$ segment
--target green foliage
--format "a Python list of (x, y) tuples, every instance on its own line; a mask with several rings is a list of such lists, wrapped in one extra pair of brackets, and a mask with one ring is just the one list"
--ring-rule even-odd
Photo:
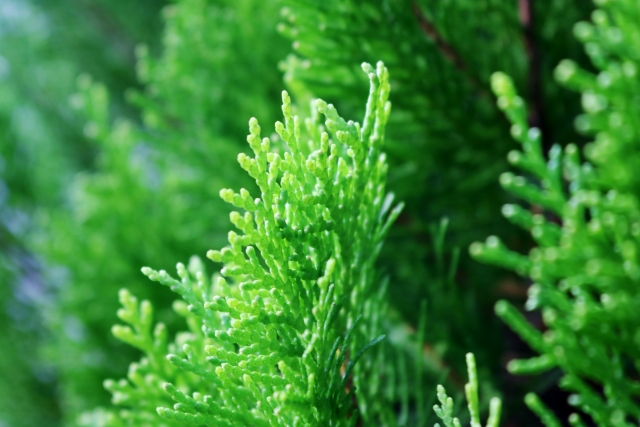
[[(107, 82), (111, 91), (118, 93), (135, 84), (133, 63), (126, 53), (128, 45), (140, 41), (139, 35), (155, 40), (160, 29), (151, 22), (159, 23), (152, 2), (142, 0), (97, 2), (70, 1), (6, 0), (0, 6), (0, 320), (1, 325), (0, 362), (0, 424), (15, 427), (29, 427), (37, 425), (55, 426), (59, 424), (60, 410), (56, 391), (54, 363), (43, 350), (43, 343), (56, 339), (43, 324), (52, 302), (52, 289), (60, 280), (59, 270), (52, 271), (48, 281), (42, 276), (41, 253), (36, 253), (31, 237), (46, 234), (36, 225), (39, 213), (60, 205), (70, 181), (77, 170), (91, 164), (92, 154), (82, 135), (82, 121), (75, 117), (66, 100), (75, 90), (75, 78), (80, 71), (89, 71), (101, 80)], [(131, 8), (133, 13), (119, 14), (123, 7)], [(53, 246), (61, 241), (60, 236), (55, 235)], [(113, 105), (122, 111), (121, 102)], [(108, 30), (96, 22), (111, 26)], [(100, 391), (94, 384), (90, 389)]]
[[(58, 336), (49, 351), (60, 371), (65, 411), (71, 421), (80, 413), (108, 402), (108, 394), (95, 386), (109, 376), (119, 375), (135, 354), (111, 339), (109, 333), (117, 306), (117, 290), (126, 285), (138, 296), (150, 299), (159, 307), (158, 316), (173, 332), (182, 326), (182, 320), (167, 308), (172, 297), (170, 290), (153, 291), (139, 275), (140, 265), (162, 266), (206, 250), (213, 244), (223, 244), (226, 231), (221, 220), (230, 210), (216, 197), (220, 188), (233, 184), (252, 185), (232, 163), (241, 145), (232, 142), (240, 137), (238, 117), (249, 116), (251, 111), (271, 120), (273, 112), (266, 105), (269, 94), (277, 94), (278, 76), (276, 65), (284, 46), (275, 31), (277, 5), (254, 1), (224, 2), (185, 0), (165, 8), (164, 48), (161, 55), (153, 54), (155, 48), (139, 46), (138, 72), (145, 89), (128, 91), (128, 98), (139, 108), (143, 123), (127, 118), (111, 95), (114, 91), (82, 74), (78, 80), (78, 93), (70, 98), (77, 115), (85, 122), (84, 133), (97, 153), (95, 167), (75, 175), (62, 206), (43, 212), (40, 224), (44, 231), (36, 236), (38, 250), (46, 255), (48, 263), (67, 267), (66, 284), (56, 290), (56, 305), (47, 310), (47, 324)], [(259, 26), (249, 19), (257, 10), (265, 17)], [(229, 68), (246, 69), (246, 73), (227, 73)], [(262, 79), (255, 79), (252, 73), (261, 73)], [(212, 24), (218, 31), (209, 31)]]
[[(478, 383), (475, 359), (473, 353), (467, 353), (466, 358), (469, 381), (465, 386), (465, 393), (468, 404), (468, 408), (471, 419), (471, 427), (481, 427), (478, 393)], [(437, 415), (442, 421), (446, 427), (461, 427), (460, 420), (453, 416), (454, 405), (452, 398), (447, 396), (445, 388), (441, 385), (437, 386), (437, 396), (441, 406), (435, 405), (434, 410)], [(493, 397), (490, 402), (490, 411), (486, 426), (489, 427), (498, 427), (502, 403), (499, 398)], [(434, 426), (439, 427), (439, 423)]]
[[(227, 167), (225, 162), (216, 161), (216, 156), (226, 149), (233, 157), (241, 147), (236, 141), (244, 136), (246, 123), (238, 118), (252, 115), (270, 122), (278, 119), (268, 99), (278, 95), (282, 77), (276, 70), (278, 60), (287, 53), (286, 43), (275, 31), (279, 8), (278, 2), (211, 0), (182, 0), (162, 10), (165, 23), (162, 53), (158, 59), (147, 46), (139, 46), (137, 68), (139, 78), (146, 88), (145, 93), (128, 92), (133, 103), (141, 108), (144, 122), (155, 135), (163, 140), (163, 151), (180, 157), (192, 167), (210, 168), (214, 161), (220, 169)], [(260, 22), (254, 21), (254, 16), (261, 16)]]
[[(385, 125), (390, 111), (388, 74), (381, 62), (375, 70), (368, 63), (362, 66), (372, 82), (363, 125), (342, 119), (333, 106), (320, 100), (313, 102), (317, 111), (325, 116), (324, 127), (317, 124), (317, 113), (305, 121), (306, 135), (302, 133), (300, 119), (292, 114), (289, 94), (282, 92), (284, 121), (275, 123), (279, 139), (260, 138), (261, 129), (255, 117), (250, 120), (247, 140), (255, 155), (254, 159), (241, 153), (237, 160), (259, 186), (262, 197), (254, 199), (247, 190), (221, 190), (220, 197), (246, 213), (231, 212), (231, 221), (242, 233), (229, 232), (229, 246), (220, 251), (209, 251), (207, 257), (225, 265), (211, 284), (198, 259), (193, 259), (189, 269), (178, 263), (179, 282), (165, 272), (144, 268), (144, 274), (178, 292), (188, 305), (194, 338), (182, 347), (181, 354), (168, 354), (165, 362), (161, 356), (167, 345), (163, 326), (159, 326), (151, 339), (150, 304), (145, 301), (139, 306), (127, 292), (120, 293), (124, 307), (118, 316), (135, 327), (114, 327), (116, 337), (146, 352), (147, 358), (130, 370), (130, 382), (106, 383), (116, 403), (134, 405), (136, 410), (121, 416), (137, 425), (148, 419), (144, 410), (157, 402), (152, 386), (166, 376), (165, 391), (177, 403), (173, 409), (161, 406), (156, 410), (163, 418), (198, 425), (354, 425), (357, 419), (352, 399), (367, 373), (367, 367), (353, 369), (366, 352), (385, 337), (370, 337), (384, 302), (374, 264), (389, 226), (400, 213), (401, 205), (391, 210), (392, 198), (383, 191), (387, 169), (382, 149)], [(366, 402), (358, 401), (366, 418), (368, 413)]]
[[(444, 212), (451, 217), (455, 242), (466, 244), (484, 228), (496, 229), (495, 210), (501, 202), (498, 191), (493, 193), (495, 178), (504, 167), (503, 158), (509, 148), (509, 139), (501, 116), (486, 90), (491, 73), (499, 69), (510, 74), (523, 86), (529, 77), (527, 35), (523, 36), (516, 5), (499, 1), (482, 2), (463, 0), (434, 4), (424, 1), (299, 1), (285, 1), (281, 31), (294, 41), (295, 56), (290, 56), (284, 64), (285, 78), (295, 88), (328, 98), (349, 108), (357, 107), (359, 78), (353, 63), (381, 58), (392, 71), (394, 78), (395, 113), (389, 125), (389, 150), (391, 164), (397, 168), (390, 176), (392, 188), (407, 202), (413, 225), (408, 234), (423, 236), (428, 224), (440, 219)], [(563, 20), (565, 16), (583, 17), (590, 6), (587, 2), (580, 6), (574, 2), (561, 1), (545, 6), (533, 31), (535, 39), (549, 43), (576, 21)], [(542, 87), (551, 86), (551, 70), (556, 62), (544, 65), (540, 78)], [(557, 91), (551, 91), (550, 104), (568, 106)], [(568, 53), (555, 45), (547, 50), (558, 60)], [(565, 37), (561, 46), (576, 49), (576, 43)], [(570, 124), (562, 123), (563, 127), (571, 133)]]
[[(529, 391), (523, 402), (547, 426), (559, 426), (558, 399), (548, 398), (558, 376), (578, 413), (568, 417), (571, 425), (631, 426), (639, 423), (639, 6), (632, 0), (599, 0), (589, 23), (590, 2), (363, 0), (8, 0), (0, 5), (0, 425), (126, 426), (233, 425), (480, 426), (481, 412), (489, 409), (488, 427), (498, 427), (501, 401), (481, 398), (503, 388), (505, 424), (528, 424), (513, 402)], [(490, 308), (503, 295), (495, 310), (538, 355), (508, 364), (518, 374), (542, 374), (536, 382), (516, 381), (497, 372), (518, 344), (503, 335)], [(250, 120), (249, 146), (240, 144), (246, 122), (252, 114), (266, 124), (277, 119), (271, 102), (281, 92), (281, 62), (287, 88), (298, 105), (283, 95), (284, 122), (262, 135), (257, 119)], [(178, 280), (156, 269), (224, 244), (207, 254), (221, 272), (210, 275), (202, 261), (193, 256), (187, 266), (178, 263)], [(540, 311), (545, 325), (537, 328), (515, 308), (532, 278), (526, 309)], [(471, 246), (471, 256), (504, 269), (479, 265), (458, 248), (486, 235), (500, 235)], [(371, 87), (362, 125), (342, 119), (360, 114), (365, 84)], [(513, 136), (522, 145), (506, 157), (519, 172), (500, 174)], [(466, 357), (469, 382), (465, 387), (463, 355), (473, 350), (483, 370), (476, 372), (474, 356)], [(355, 66), (381, 59), (391, 69)], [(469, 415), (453, 404), (465, 393)], [(388, 116), (387, 97), (393, 85), (394, 115)], [(117, 379), (141, 351), (143, 359), (131, 365), (126, 379)], [(152, 288), (139, 271), (167, 286)], [(401, 213), (390, 192), (408, 205)], [(238, 230), (227, 234), (226, 216)]]
[[(498, 337), (499, 331), (491, 313), (495, 285), (502, 277), (470, 260), (465, 252), (458, 260), (456, 249), (492, 233), (521, 241), (522, 234), (510, 228), (496, 213), (507, 200), (497, 186), (497, 176), (508, 166), (503, 162), (511, 143), (505, 121), (487, 89), (491, 74), (498, 69), (513, 75), (519, 88), (528, 88), (532, 79), (538, 85), (526, 93), (532, 103), (543, 101), (554, 109), (545, 116), (554, 134), (574, 138), (570, 119), (577, 108), (577, 100), (553, 85), (552, 69), (565, 54), (579, 50), (579, 44), (565, 35), (576, 20), (584, 18), (592, 6), (587, 2), (556, 1), (553, 5), (531, 2), (536, 18), (531, 29), (522, 23), (518, 2), (461, 0), (442, 2), (414, 1), (360, 0), (310, 1), (286, 0), (280, 31), (293, 41), (294, 52), (282, 64), (286, 81), (298, 100), (316, 95), (331, 100), (343, 111), (353, 111), (358, 105), (362, 78), (354, 64), (381, 59), (390, 68), (393, 79), (394, 112), (388, 125), (389, 188), (408, 204), (401, 219), (392, 230), (380, 260), (391, 275), (390, 299), (409, 323), (416, 324), (420, 314), (420, 300), (429, 301), (427, 341), (434, 347), (433, 358), (461, 373), (464, 354), (472, 348), (483, 365), (495, 371), (500, 343), (478, 342), (479, 337)], [(447, 217), (446, 238), (442, 237), (437, 225), (443, 217)], [(529, 43), (535, 43), (544, 54), (535, 57)]]
[[(577, 23), (574, 32), (582, 40), (598, 74), (587, 72), (570, 61), (564, 61), (555, 69), (558, 80), (568, 87), (581, 92), (584, 114), (576, 119), (576, 128), (596, 138), (583, 151), (589, 162), (582, 162), (579, 149), (571, 143), (563, 150), (558, 146), (552, 147), (547, 160), (543, 157), (540, 144), (540, 130), (527, 126), (525, 106), (507, 75), (499, 73), (493, 75), (492, 84), (500, 106), (513, 124), (511, 131), (524, 150), (509, 153), (509, 161), (528, 175), (502, 174), (500, 181), (507, 191), (531, 205), (530, 209), (516, 205), (506, 205), (502, 211), (507, 219), (530, 232), (537, 245), (527, 256), (510, 251), (495, 237), (490, 237), (484, 245), (474, 244), (470, 251), (480, 260), (500, 265), (532, 278), (536, 283), (530, 288), (527, 310), (541, 309), (548, 331), (543, 333), (532, 327), (514, 307), (504, 301), (497, 303), (496, 313), (517, 332), (540, 356), (525, 360), (513, 360), (508, 366), (512, 373), (535, 374), (559, 367), (564, 373), (559, 385), (572, 392), (570, 403), (587, 413), (597, 425), (633, 426), (640, 415), (638, 400), (640, 385), (636, 379), (640, 364), (638, 349), (640, 297), (637, 284), (640, 277), (638, 250), (640, 231), (639, 183), (637, 176), (640, 133), (636, 126), (639, 107), (635, 101), (640, 93), (637, 74), (640, 58), (636, 43), (640, 35), (637, 25), (640, 11), (634, 2), (599, 2), (602, 8), (593, 12), (592, 23)], [(548, 426), (561, 425), (533, 394), (525, 400)], [(574, 414), (571, 424), (580, 425), (579, 418)], [(544, 212), (534, 214), (534, 209)]]
[[(283, 11), (284, 21), (280, 28), (283, 33), (293, 39), (296, 56), (290, 56), (284, 64), (285, 78), (295, 90), (301, 87), (317, 96), (333, 99), (340, 106), (352, 110), (356, 104), (360, 77), (354, 70), (354, 63), (382, 59), (394, 75), (395, 113), (389, 125), (388, 150), (393, 165), (390, 186), (409, 206), (402, 236), (412, 236), (392, 249), (403, 254), (388, 261), (397, 278), (400, 303), (413, 305), (411, 317), (415, 323), (420, 300), (426, 296), (421, 284), (429, 280), (437, 280), (437, 273), (413, 269), (429, 253), (411, 240), (423, 241), (430, 238), (429, 226), (445, 215), (449, 216), (454, 232), (449, 240), (464, 245), (469, 239), (460, 235), (468, 221), (467, 215), (473, 212), (476, 222), (493, 220), (491, 195), (477, 201), (473, 195), (493, 184), (494, 178), (503, 167), (502, 154), (507, 151), (508, 138), (497, 109), (480, 86), (497, 66), (521, 75), (523, 52), (519, 43), (512, 43), (515, 28), (505, 24), (517, 19), (514, 8), (497, 6), (491, 16), (479, 12), (484, 6), (477, 2), (451, 2), (435, 11), (426, 5), (408, 1), (392, 2), (382, 1), (370, 2), (348, 1), (310, 2), (290, 1)], [(496, 34), (488, 34), (482, 55), (475, 55), (466, 40), (480, 27), (495, 29)], [(450, 48), (443, 48), (422, 26), (438, 25), (431, 30)], [(453, 99), (464, 108), (449, 108)], [(463, 66), (456, 61), (463, 57), (470, 63)], [(485, 26), (488, 19), (503, 25)], [(308, 93), (298, 89), (295, 94), (302, 98)], [(451, 198), (446, 196), (453, 193), (467, 196)], [(481, 16), (484, 23), (468, 20)]]
[[(20, 266), (16, 264), (10, 255), (16, 255), (8, 252), (0, 254), (0, 303), (2, 304), (0, 312), (0, 370), (1, 379), (0, 384), (0, 424), (19, 427), (28, 427), (36, 425), (52, 425), (59, 415), (53, 397), (49, 367), (36, 357), (38, 349), (37, 345), (41, 338), (42, 331), (38, 327), (38, 313), (24, 302), (24, 293), (21, 302), (14, 294), (16, 287), (12, 285), (20, 278)], [(3, 233), (1, 243), (6, 244), (7, 234)], [(6, 245), (11, 251), (15, 252), (17, 248)]]

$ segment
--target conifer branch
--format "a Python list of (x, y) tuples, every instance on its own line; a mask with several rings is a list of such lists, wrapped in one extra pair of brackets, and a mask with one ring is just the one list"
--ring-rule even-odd
[[(319, 425), (352, 426), (358, 422), (358, 405), (366, 418), (367, 404), (356, 399), (355, 392), (367, 386), (371, 395), (376, 395), (375, 373), (370, 371), (373, 362), (383, 362), (378, 348), (385, 335), (378, 320), (384, 312), (384, 286), (378, 287), (374, 264), (387, 231), (402, 209), (401, 203), (391, 210), (392, 198), (385, 195), (386, 157), (382, 151), (384, 132), (390, 111), (388, 71), (380, 61), (375, 68), (365, 62), (362, 66), (371, 83), (363, 124), (342, 119), (333, 105), (317, 99), (305, 132), (298, 117), (293, 115), (288, 92), (282, 92), (284, 122), (275, 122), (280, 141), (261, 137), (261, 129), (255, 117), (250, 120), (248, 142), (256, 157), (238, 154), (238, 162), (256, 182), (262, 197), (254, 199), (246, 189), (219, 191), (222, 199), (246, 212), (231, 212), (230, 220), (241, 233), (229, 232), (229, 246), (206, 254), (212, 261), (225, 263), (218, 276), (210, 282), (199, 259), (194, 258), (188, 267), (178, 263), (178, 281), (165, 272), (144, 267), (143, 274), (179, 293), (184, 301), (177, 308), (190, 321), (191, 336), (167, 347), (163, 328), (151, 334), (151, 305), (122, 292), (119, 317), (131, 326), (117, 326), (112, 330), (119, 339), (147, 353), (145, 368), (159, 379), (151, 384), (139, 382), (107, 382), (108, 389), (114, 393), (114, 401), (135, 405), (135, 394), (149, 394), (161, 378), (167, 396), (150, 400), (157, 402), (157, 413), (167, 421), (177, 421), (200, 425), (311, 426)], [(180, 387), (189, 377), (191, 387)]]
[[(582, 92), (583, 113), (576, 121), (577, 129), (596, 137), (583, 153), (590, 162), (583, 161), (577, 145), (569, 144), (563, 149), (558, 145), (552, 146), (547, 157), (543, 154), (540, 128), (530, 127), (525, 101), (517, 93), (512, 80), (503, 73), (494, 73), (491, 86), (498, 97), (498, 105), (512, 123), (511, 134), (522, 145), (522, 150), (508, 153), (509, 162), (527, 174), (529, 179), (509, 173), (500, 176), (500, 183), (510, 193), (561, 218), (559, 223), (516, 205), (504, 205), (503, 215), (511, 222), (529, 231), (538, 245), (527, 256), (512, 252), (493, 235), (484, 244), (474, 243), (470, 248), (471, 254), (479, 260), (508, 268), (535, 281), (528, 291), (527, 310), (540, 309), (548, 330), (544, 333), (533, 327), (517, 309), (503, 300), (496, 305), (496, 313), (541, 356), (511, 362), (508, 367), (511, 372), (519, 374), (537, 374), (558, 368), (564, 372), (559, 386), (573, 392), (570, 403), (589, 415), (598, 426), (628, 426), (627, 420), (637, 420), (640, 415), (640, 383), (637, 378), (640, 334), (638, 281), (640, 277), (639, 237), (640, 205), (638, 198), (640, 158), (638, 148), (640, 129), (636, 125), (640, 107), (628, 100), (638, 96), (637, 71), (640, 67), (640, 58), (622, 55), (619, 46), (633, 44), (640, 34), (637, 24), (640, 10), (635, 14), (620, 3), (610, 3), (593, 13), (594, 23), (580, 22), (574, 28), (575, 34), (586, 46), (593, 63), (600, 71), (597, 76), (579, 68), (574, 62), (565, 60), (555, 69), (555, 77), (567, 87)], [(529, 394), (525, 401), (547, 427), (562, 425), (534, 394)], [(577, 415), (570, 418), (571, 425), (583, 425)], [(529, 183), (531, 178), (536, 179), (540, 184)]]

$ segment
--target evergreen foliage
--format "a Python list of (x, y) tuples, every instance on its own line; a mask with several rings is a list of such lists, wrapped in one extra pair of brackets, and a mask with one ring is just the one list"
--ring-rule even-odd
[[(177, 403), (173, 409), (161, 406), (156, 410), (163, 418), (198, 425), (355, 425), (358, 418), (352, 401), (356, 390), (371, 388), (369, 382), (376, 359), (356, 365), (366, 352), (385, 337), (368, 338), (380, 328), (378, 316), (384, 316), (384, 289), (373, 267), (384, 237), (403, 205), (391, 209), (393, 197), (384, 191), (387, 168), (382, 148), (385, 125), (390, 111), (388, 73), (380, 62), (375, 70), (368, 63), (362, 66), (372, 82), (363, 125), (342, 119), (333, 106), (317, 99), (313, 105), (325, 118), (324, 126), (319, 125), (317, 114), (306, 120), (304, 135), (298, 115), (293, 117), (288, 93), (282, 92), (284, 121), (275, 123), (279, 139), (260, 138), (261, 130), (255, 117), (250, 120), (248, 141), (256, 158), (240, 154), (237, 161), (256, 181), (262, 196), (254, 200), (247, 190), (221, 190), (220, 197), (246, 213), (231, 212), (231, 221), (243, 234), (229, 233), (229, 245), (221, 251), (209, 251), (207, 257), (225, 266), (211, 284), (199, 259), (193, 257), (188, 269), (178, 263), (179, 280), (145, 267), (142, 273), (179, 293), (186, 302), (175, 307), (187, 315), (192, 330), (188, 338), (178, 338), (167, 356), (165, 327), (159, 323), (151, 337), (151, 308), (147, 300), (140, 305), (127, 291), (122, 291), (119, 317), (134, 327), (114, 327), (116, 337), (144, 351), (147, 357), (130, 369), (129, 381), (105, 383), (113, 394), (115, 403), (134, 406), (136, 410), (120, 414), (133, 425), (144, 425), (153, 420), (145, 410), (162, 402), (155, 387), (162, 378), (164, 391)], [(373, 420), (383, 408), (364, 398), (375, 397), (379, 389), (356, 396), (363, 418)]]
[[(467, 353), (466, 359), (469, 381), (465, 386), (465, 393), (468, 404), (468, 410), (470, 415), (472, 427), (481, 427), (478, 391), (478, 383), (475, 358), (472, 353)], [(437, 386), (437, 395), (441, 406), (435, 405), (434, 410), (446, 427), (461, 427), (460, 420), (453, 416), (453, 399), (447, 396), (445, 388), (441, 385)], [(487, 427), (497, 427), (499, 424), (502, 401), (498, 398), (492, 398), (490, 402), (490, 413), (487, 422)], [(439, 423), (434, 426), (439, 427)]]
[[(499, 1), (475, 1), (461, 0), (445, 2), (412, 1), (309, 1), (285, 0), (280, 31), (293, 41), (294, 52), (282, 64), (286, 80), (298, 100), (312, 95), (330, 99), (345, 112), (357, 108), (361, 83), (356, 67), (359, 62), (381, 60), (392, 70), (394, 92), (394, 111), (389, 124), (387, 149), (390, 161), (390, 187), (407, 205), (402, 218), (392, 232), (381, 259), (392, 276), (391, 301), (402, 309), (403, 316), (411, 323), (417, 323), (422, 299), (430, 302), (428, 340), (438, 350), (432, 353), (437, 362), (452, 366), (456, 372), (464, 372), (464, 355), (473, 348), (482, 365), (497, 370), (499, 343), (487, 344), (486, 340), (498, 336), (499, 329), (490, 312), (494, 300), (486, 290), (499, 280), (495, 270), (483, 269), (464, 254), (458, 259), (456, 250), (490, 234), (510, 235), (513, 240), (522, 238), (495, 214), (506, 201), (497, 184), (498, 175), (507, 167), (504, 159), (511, 146), (508, 128), (488, 89), (492, 72), (501, 70), (514, 77), (518, 88), (529, 88), (532, 80), (542, 98), (530, 100), (536, 105), (550, 106), (549, 113), (539, 119), (556, 135), (574, 138), (571, 122), (554, 119), (570, 117), (578, 111), (576, 99), (559, 92), (553, 82), (552, 69), (565, 55), (579, 51), (578, 42), (566, 36), (574, 22), (587, 16), (592, 4), (588, 2), (553, 1), (553, 6), (531, 1), (529, 13), (537, 18), (536, 22), (524, 22), (515, 3)], [(534, 41), (545, 53), (543, 60), (528, 46)], [(437, 225), (444, 216), (448, 225), (446, 239)], [(448, 271), (465, 273), (449, 279)], [(452, 278), (466, 289), (459, 293)]]
[[(480, 260), (497, 264), (529, 277), (536, 282), (529, 289), (527, 310), (541, 310), (547, 331), (543, 333), (533, 328), (517, 310), (505, 300), (497, 304), (496, 313), (517, 332), (539, 356), (526, 360), (514, 360), (509, 365), (509, 371), (520, 374), (536, 374), (558, 367), (564, 372), (559, 385), (572, 392), (570, 403), (588, 414), (598, 426), (636, 425), (640, 415), (638, 373), (640, 357), (637, 351), (640, 342), (638, 313), (640, 309), (638, 251), (640, 208), (638, 197), (638, 157), (637, 142), (640, 138), (637, 122), (638, 72), (640, 54), (634, 43), (640, 35), (637, 24), (640, 12), (636, 5), (629, 2), (600, 2), (602, 7), (592, 14), (592, 23), (580, 22), (575, 27), (575, 35), (585, 43), (586, 51), (597, 70), (597, 74), (587, 72), (568, 60), (560, 63), (556, 70), (557, 79), (567, 87), (581, 92), (584, 114), (576, 118), (577, 129), (596, 138), (584, 150), (585, 163), (581, 159), (581, 151), (573, 144), (552, 147), (546, 160), (542, 154), (539, 129), (527, 127), (525, 104), (516, 93), (512, 81), (505, 75), (497, 72), (492, 79), (493, 89), (498, 97), (498, 104), (512, 122), (511, 134), (522, 144), (522, 150), (509, 153), (509, 161), (528, 175), (503, 174), (499, 180), (505, 189), (530, 205), (530, 209), (515, 205), (505, 205), (502, 212), (507, 219), (530, 232), (537, 245), (527, 256), (510, 251), (493, 235), (484, 245), (474, 244), (470, 251)], [(525, 400), (547, 426), (561, 425), (533, 394)], [(570, 420), (573, 425), (583, 425), (575, 413)]]
[[(121, 114), (107, 88), (83, 74), (78, 78), (77, 92), (69, 98), (76, 115), (85, 121), (83, 132), (97, 152), (95, 169), (76, 174), (71, 184), (66, 207), (46, 211), (41, 223), (47, 232), (36, 237), (39, 251), (45, 254), (49, 263), (67, 267), (65, 285), (56, 290), (58, 304), (48, 309), (47, 324), (60, 335), (50, 350), (62, 377), (65, 411), (73, 420), (81, 412), (108, 402), (107, 392), (94, 386), (109, 376), (119, 375), (135, 354), (109, 337), (114, 314), (118, 307), (117, 292), (124, 284), (137, 295), (151, 300), (159, 306), (158, 316), (173, 331), (181, 327), (181, 319), (167, 308), (173, 296), (169, 290), (152, 290), (139, 275), (140, 265), (164, 266), (206, 250), (213, 244), (222, 244), (226, 233), (221, 219), (229, 211), (216, 195), (221, 187), (235, 183), (250, 185), (232, 162), (241, 146), (233, 141), (241, 136), (235, 117), (253, 114), (272, 119), (272, 110), (266, 107), (268, 93), (277, 94), (277, 62), (281, 55), (276, 39), (277, 6), (254, 1), (222, 3), (196, 0), (182, 2), (165, 8), (164, 49), (160, 57), (151, 57), (152, 47), (140, 46), (137, 70), (145, 90), (129, 90), (128, 99), (141, 110), (142, 124)], [(249, 76), (225, 73), (228, 68), (254, 70), (262, 73), (263, 78), (250, 80)], [(257, 8), (265, 13), (264, 26), (254, 26), (247, 17)], [(255, 39), (263, 40), (262, 50), (258, 49)], [(218, 32), (207, 31), (213, 24)]]
[[(61, 205), (70, 180), (77, 171), (91, 165), (92, 153), (82, 135), (83, 119), (76, 117), (66, 100), (75, 90), (75, 79), (79, 72), (89, 72), (105, 83), (118, 100), (125, 88), (136, 85), (132, 56), (126, 57), (127, 47), (143, 40), (156, 41), (160, 30), (156, 11), (161, 3), (141, 0), (85, 2), (81, 0), (58, 1), (6, 0), (0, 4), (0, 333), (0, 424), (13, 427), (56, 426), (60, 417), (55, 382), (54, 362), (43, 349), (43, 344), (64, 336), (52, 334), (42, 323), (53, 300), (54, 286), (44, 278), (41, 255), (31, 243), (31, 237), (46, 234), (38, 225), (37, 215)], [(114, 102), (113, 107), (124, 114), (132, 114), (119, 102)], [(52, 245), (60, 243), (65, 238), (56, 234)], [(91, 386), (88, 390), (100, 393), (100, 387)], [(121, 14), (123, 7), (129, 8), (131, 13)], [(57, 268), (49, 277), (59, 277)]]
[[(600, 0), (587, 2), (372, 0), (187, 0), (83, 1), (8, 0), (0, 6), (0, 335), (0, 426), (340, 426), (479, 425), (488, 412), (487, 426), (510, 425), (569, 425), (631, 426), (640, 424), (639, 298), (640, 187), (638, 149), (640, 5), (634, 0)], [(282, 93), (284, 119), (266, 133), (251, 119), (247, 145), (241, 144), (248, 116), (267, 124), (278, 120), (272, 101)], [(159, 268), (189, 259), (175, 278)], [(362, 124), (341, 118), (360, 116), (367, 82), (370, 86)], [(206, 252), (215, 273), (196, 255), (226, 243), (226, 248)], [(500, 318), (528, 345), (526, 349), (500, 325)], [(516, 379), (499, 371), (506, 362), (509, 372), (530, 377)], [(237, 230), (227, 233), (227, 216)], [(521, 150), (510, 151), (514, 138)]]

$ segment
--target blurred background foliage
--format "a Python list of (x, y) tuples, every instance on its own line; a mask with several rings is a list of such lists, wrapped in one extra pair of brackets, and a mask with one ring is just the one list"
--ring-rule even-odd
[[(408, 204), (386, 244), (381, 266), (391, 277), (391, 301), (411, 329), (417, 325), (421, 301), (427, 300), (427, 356), (433, 360), (433, 377), (446, 368), (453, 383), (464, 371), (464, 352), (474, 351), (490, 388), (515, 390), (507, 405), (520, 400), (522, 384), (510, 384), (500, 370), (511, 351), (522, 351), (492, 316), (493, 303), (500, 296), (523, 302), (527, 284), (504, 271), (472, 262), (465, 253), (470, 242), (498, 233), (515, 250), (528, 250), (532, 244), (524, 234), (507, 226), (498, 211), (509, 197), (499, 189), (497, 176), (507, 168), (506, 155), (513, 146), (508, 125), (489, 90), (489, 76), (497, 69), (508, 73), (530, 105), (531, 123), (542, 127), (545, 146), (558, 141), (584, 143), (572, 128), (579, 108), (578, 96), (554, 84), (551, 72), (560, 60), (568, 57), (589, 68), (579, 43), (570, 35), (573, 24), (590, 16), (591, 2), (505, 2), (500, 0), (418, 1), (176, 0), (170, 4), (157, 0), (4, 0), (0, 5), (0, 299), (0, 426), (73, 426), (81, 413), (109, 403), (101, 382), (107, 377), (120, 377), (135, 354), (111, 337), (110, 328), (116, 322), (117, 290), (126, 286), (138, 297), (152, 300), (159, 318), (175, 331), (182, 326), (170, 309), (171, 293), (148, 282), (139, 271), (142, 265), (170, 270), (176, 262), (225, 244), (228, 209), (218, 198), (219, 188), (250, 186), (234, 159), (243, 150), (248, 118), (254, 116), (266, 124), (278, 119), (279, 92), (286, 86), (301, 106), (316, 95), (336, 104), (346, 117), (360, 117), (359, 103), (368, 89), (359, 69), (360, 63), (384, 60), (391, 74), (393, 108), (387, 146), (391, 164), (389, 188)], [(536, 386), (543, 391), (549, 388), (544, 379)]]

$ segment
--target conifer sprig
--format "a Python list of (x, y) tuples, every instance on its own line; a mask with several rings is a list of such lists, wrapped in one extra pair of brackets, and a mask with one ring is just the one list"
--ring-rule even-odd
[[(471, 420), (471, 427), (481, 427), (478, 391), (478, 382), (475, 358), (471, 352), (466, 355), (467, 370), (469, 380), (465, 387), (465, 394), (468, 404), (468, 408)], [(433, 408), (436, 414), (442, 421), (445, 427), (461, 427), (461, 423), (459, 419), (453, 416), (454, 410), (454, 403), (452, 398), (448, 396), (445, 389), (442, 385), (437, 385), (437, 397), (440, 405), (435, 404)], [(501, 399), (495, 397), (490, 400), (490, 411), (486, 426), (489, 427), (498, 427), (502, 405)], [(434, 427), (440, 427), (438, 423)]]
[[(163, 370), (153, 356), (148, 359), (158, 365), (157, 374), (175, 378), (175, 367), (188, 379), (163, 385), (167, 394), (177, 403), (173, 408), (159, 407), (157, 411), (164, 418), (192, 425), (331, 426), (355, 425), (357, 418), (352, 377), (357, 362), (385, 336), (368, 334), (380, 324), (371, 301), (383, 301), (373, 265), (388, 228), (401, 211), (401, 204), (392, 209), (392, 195), (385, 195), (386, 161), (381, 149), (390, 108), (388, 72), (381, 62), (375, 67), (362, 64), (371, 82), (363, 125), (342, 119), (333, 106), (317, 99), (313, 107), (325, 117), (324, 125), (319, 124), (317, 112), (305, 121), (306, 133), (302, 131), (300, 119), (293, 115), (289, 94), (282, 92), (284, 123), (277, 122), (275, 127), (280, 139), (261, 138), (261, 129), (256, 119), (250, 119), (247, 141), (256, 156), (238, 155), (238, 162), (257, 183), (262, 197), (254, 199), (247, 190), (220, 190), (221, 198), (246, 212), (231, 212), (231, 221), (241, 233), (229, 232), (229, 245), (223, 249), (208, 251), (207, 258), (225, 265), (210, 284), (201, 265), (178, 265), (179, 281), (162, 272), (144, 268), (142, 273), (179, 293), (187, 304), (191, 320), (202, 325), (203, 336), (166, 357), (173, 371)], [(119, 338), (146, 351), (157, 347), (149, 338), (149, 305), (144, 303), (139, 315), (134, 303), (125, 298), (121, 317), (130, 323), (135, 318), (134, 330), (122, 326), (113, 330)]]

